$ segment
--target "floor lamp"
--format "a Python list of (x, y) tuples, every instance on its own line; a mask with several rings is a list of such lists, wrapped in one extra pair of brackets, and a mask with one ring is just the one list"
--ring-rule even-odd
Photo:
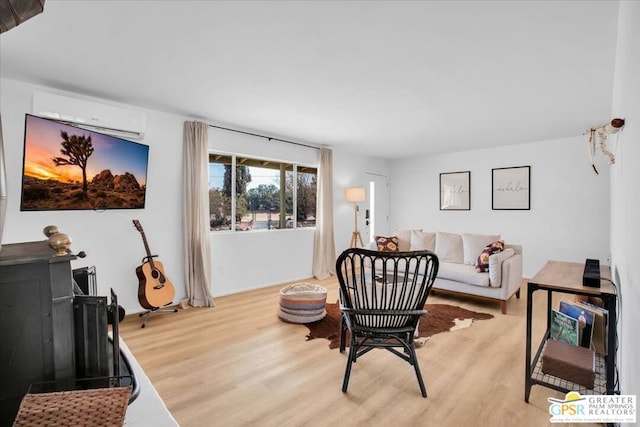
[(357, 203), (365, 201), (365, 188), (361, 187), (357, 187), (355, 188), (346, 188), (344, 191), (345, 200), (354, 204), (354, 232), (353, 230), (350, 243), (350, 247), (357, 247), (359, 241), (361, 247), (364, 247), (363, 241), (360, 233), (357, 226), (357, 219), (358, 207)]

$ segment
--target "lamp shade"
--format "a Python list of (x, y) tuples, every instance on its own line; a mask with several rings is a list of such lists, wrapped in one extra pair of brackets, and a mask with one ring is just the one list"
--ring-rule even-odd
[(361, 202), (365, 200), (365, 188), (361, 187), (357, 187), (353, 188), (345, 188), (344, 193), (345, 200), (349, 202), (356, 203)]

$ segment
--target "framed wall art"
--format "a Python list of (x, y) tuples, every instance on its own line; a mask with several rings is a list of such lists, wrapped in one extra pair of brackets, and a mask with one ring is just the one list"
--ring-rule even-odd
[(492, 210), (530, 210), (530, 166), (520, 166), (518, 167), (496, 168), (492, 169)]
[(441, 173), (440, 176), (440, 210), (470, 210), (470, 170), (461, 172)]

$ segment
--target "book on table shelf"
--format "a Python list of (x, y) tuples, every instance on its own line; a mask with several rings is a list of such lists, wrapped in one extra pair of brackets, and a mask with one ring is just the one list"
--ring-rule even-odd
[(591, 349), (603, 356), (607, 354), (607, 347), (608, 345), (607, 340), (608, 332), (607, 328), (608, 322), (608, 311), (605, 309), (596, 305), (591, 304), (587, 302), (576, 302), (576, 304), (585, 310), (593, 313), (594, 317), (592, 336), (592, 344)]
[(547, 341), (542, 358), (542, 364), (541, 369), (543, 373), (567, 380), (593, 390), (595, 382), (595, 352), (577, 345), (572, 345), (552, 339)]
[(578, 320), (559, 311), (554, 309), (551, 313), (551, 317), (550, 338), (562, 342), (578, 346), (579, 344), (579, 327)]
[(592, 347), (592, 341), (594, 321), (595, 316), (593, 312), (571, 302), (565, 301), (561, 301), (559, 305), (559, 310), (560, 312), (578, 320), (579, 330), (579, 337), (578, 342), (580, 346), (591, 349)]

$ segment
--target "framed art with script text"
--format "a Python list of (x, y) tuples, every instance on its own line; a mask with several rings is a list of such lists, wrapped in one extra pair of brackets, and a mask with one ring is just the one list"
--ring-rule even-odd
[(530, 210), (530, 166), (518, 166), (520, 167), (496, 168), (492, 169), (492, 210)]
[(466, 171), (462, 172), (442, 173), (440, 175), (440, 210), (470, 210), (470, 171)]

